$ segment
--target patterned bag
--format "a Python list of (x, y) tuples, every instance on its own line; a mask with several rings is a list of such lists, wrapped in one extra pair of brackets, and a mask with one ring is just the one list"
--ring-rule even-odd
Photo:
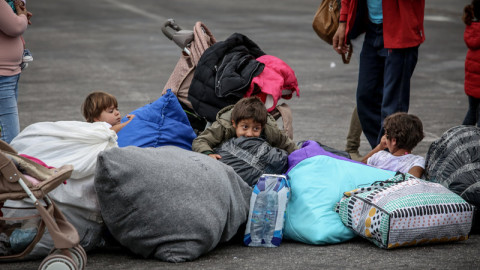
[(398, 174), (394, 177), (382, 182), (376, 182), (371, 186), (346, 192), (341, 200), (336, 206), (336, 211), (345, 225), (359, 235), (369, 240), (378, 246), (386, 249), (430, 243), (466, 240), (471, 229), (474, 207), (456, 194), (439, 184), (422, 180), (408, 174)]

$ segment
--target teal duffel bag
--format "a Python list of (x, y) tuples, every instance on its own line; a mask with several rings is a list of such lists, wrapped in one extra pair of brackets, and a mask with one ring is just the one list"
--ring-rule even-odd
[(382, 248), (389, 249), (400, 247), (432, 243), (466, 240), (471, 230), (474, 207), (456, 194), (439, 184), (422, 180), (408, 174), (398, 174), (394, 177), (385, 181), (375, 183), (368, 187), (361, 188), (346, 192), (341, 200), (336, 206), (336, 210), (339, 214), (343, 223), (357, 234), (367, 239)]

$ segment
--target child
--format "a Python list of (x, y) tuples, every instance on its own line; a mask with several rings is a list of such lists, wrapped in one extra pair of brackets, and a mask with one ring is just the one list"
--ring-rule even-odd
[(108, 93), (99, 91), (97, 92), (93, 92), (88, 95), (82, 105), (82, 112), (87, 122), (93, 123), (94, 122), (105, 122), (109, 127), (117, 133), (133, 119), (136, 115), (127, 115), (128, 121), (120, 123), (121, 119), (121, 115), (118, 109), (118, 104), (116, 98), (112, 95)]
[[(33, 61), (33, 56), (29, 50), (25, 48), (25, 42), (22, 36), (21, 39), (23, 43), (24, 49), (22, 59), (21, 68), (22, 70), (28, 67), (28, 63)], [(14, 12), (18, 14), (17, 10), (19, 9), (24, 10), (26, 9), (26, 0), (5, 0), (10, 6), (13, 10)], [(33, 14), (32, 13), (27, 11), (26, 15), (28, 20), (28, 24), (31, 24), (30, 19), (31, 18)]]
[[(425, 169), (425, 159), (421, 156), (410, 154), (414, 147), (424, 138), (423, 127), (422, 123), (418, 117), (404, 112), (397, 112), (384, 119), (384, 134), (379, 145), (365, 156), (362, 162), (378, 168), (412, 174), (420, 179)], [(383, 150), (388, 148), (388, 152)]]
[(480, 21), (479, 23), (480, 15), (480, 0), (473, 0), (471, 4), (466, 6), (464, 10), (463, 20), (466, 25), (464, 36), (464, 40), (468, 48), (465, 63), (465, 76), (464, 89), (469, 101), (469, 108), (462, 125), (475, 125), (480, 127), (480, 80)]
[(269, 115), (262, 101), (257, 97), (248, 97), (240, 100), (234, 105), (227, 106), (218, 112), (215, 122), (203, 132), (193, 141), (192, 146), (193, 151), (206, 154), (215, 159), (221, 159), (221, 156), (213, 152), (213, 148), (234, 137), (261, 137), (265, 139), (271, 146), (283, 149), (290, 153), (297, 149), (296, 144), (282, 131), (278, 127), (273, 117)]

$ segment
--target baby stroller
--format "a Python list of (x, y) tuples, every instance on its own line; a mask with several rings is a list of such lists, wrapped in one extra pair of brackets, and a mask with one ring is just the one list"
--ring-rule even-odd
[(189, 120), (192, 127), (196, 133), (203, 131), (207, 123), (205, 119), (194, 112), (191, 102), (188, 99), (188, 92), (194, 73), (196, 67), (200, 58), (204, 51), (216, 42), (215, 38), (208, 28), (201, 22), (196, 22), (193, 30), (184, 30), (172, 19), (168, 19), (162, 27), (162, 31), (166, 37), (173, 41), (182, 49), (181, 57), (177, 63), (162, 92), (162, 96), (166, 93), (167, 89), (171, 89), (178, 99)]
[[(84, 270), (87, 260), (86, 252), (79, 244), (79, 236), (74, 226), (68, 222), (64, 216), (47, 194), (70, 177), (74, 166), (66, 165), (59, 168), (47, 168), (32, 160), (20, 155), (6, 143), (0, 140), (0, 261), (11, 261), (21, 259), (28, 255), (43, 236), (46, 227), (53, 240), (54, 248), (46, 258), (41, 262), (39, 269), (46, 270), (59, 269)], [(35, 207), (25, 208), (15, 208), (3, 206), (6, 200), (21, 200), (28, 197), (33, 201)], [(35, 215), (22, 215), (35, 209), (39, 212)], [(8, 217), (4, 217), (4, 213), (9, 213)]]

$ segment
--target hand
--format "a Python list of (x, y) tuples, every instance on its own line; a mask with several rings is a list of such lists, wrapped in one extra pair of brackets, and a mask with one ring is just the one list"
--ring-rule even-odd
[(22, 14), (26, 16), (27, 16), (27, 9), (26, 11), (25, 3), (23, 1), (19, 0), (15, 0), (14, 2), (15, 10), (16, 8), (17, 15), (21, 15)]
[(222, 158), (220, 155), (216, 154), (209, 154), (208, 156), (217, 160)]
[(31, 25), (32, 24), (30, 20), (33, 15), (31, 12), (27, 11), (27, 15), (25, 16), (27, 16), (28, 24)]
[(333, 48), (336, 52), (340, 54), (345, 53), (348, 51), (348, 47), (345, 43), (345, 39), (346, 23), (342, 22), (344, 23), (339, 23), (339, 25), (335, 34), (332, 41), (333, 41)]
[(136, 115), (131, 114), (128, 114), (127, 116), (126, 114), (127, 120), (128, 118), (130, 122), (135, 116)]
[(28, 21), (28, 24), (31, 25), (31, 21), (30, 20), (33, 15), (31, 12), (27, 11), (26, 7), (24, 2), (20, 0), (15, 0), (14, 3), (15, 8), (17, 12), (17, 15), (21, 15), (22, 14), (26, 16)]
[(382, 150), (387, 148), (388, 147), (387, 144), (387, 139), (386, 135), (383, 135), (381, 139), (381, 141), (379, 145), (379, 146)]

